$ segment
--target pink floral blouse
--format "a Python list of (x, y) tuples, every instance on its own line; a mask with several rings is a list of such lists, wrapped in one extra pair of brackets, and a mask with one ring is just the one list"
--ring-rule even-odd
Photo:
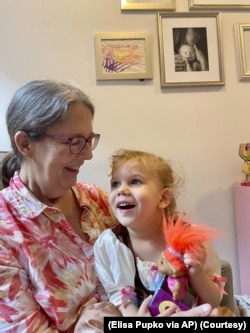
[(44, 332), (73, 332), (75, 324), (84, 305), (93, 297), (105, 298), (102, 288), (98, 285), (93, 260), (93, 243), (101, 232), (115, 223), (109, 211), (106, 193), (96, 186), (83, 183), (78, 183), (73, 189), (80, 206), (84, 208), (81, 220), (82, 228), (90, 237), (90, 245), (76, 235), (62, 213), (59, 209), (47, 206), (36, 199), (23, 184), (17, 172), (12, 179), (9, 187), (0, 191), (0, 333), (13, 332), (37, 333)]

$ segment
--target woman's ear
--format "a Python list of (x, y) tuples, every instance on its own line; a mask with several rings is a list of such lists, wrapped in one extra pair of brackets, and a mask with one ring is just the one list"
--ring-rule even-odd
[(23, 131), (18, 131), (15, 135), (14, 140), (17, 147), (21, 154), (25, 156), (29, 155), (31, 146), (30, 148), (31, 141), (28, 135), (28, 134)]
[(161, 197), (159, 204), (159, 208), (163, 209), (167, 207), (170, 203), (172, 199), (173, 195), (171, 189), (169, 188), (165, 188), (162, 190)]

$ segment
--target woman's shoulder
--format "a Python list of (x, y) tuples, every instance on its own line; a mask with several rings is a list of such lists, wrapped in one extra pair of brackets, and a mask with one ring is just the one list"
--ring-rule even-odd
[(107, 192), (100, 187), (94, 184), (90, 184), (82, 182), (77, 182), (75, 186), (71, 187), (74, 192), (78, 200), (82, 205), (86, 205), (87, 206), (90, 201), (92, 202), (96, 202), (97, 205), (102, 206), (104, 205), (105, 207), (108, 206), (108, 196)]
[[(117, 222), (110, 209), (108, 201), (108, 194), (98, 186), (91, 184), (84, 183), (78, 182), (72, 189), (76, 197), (79, 206), (85, 210), (86, 214), (84, 214), (82, 218), (85, 222), (81, 224), (87, 230), (95, 228), (94, 229), (98, 230), (98, 235), (104, 230), (116, 224)], [(95, 237), (91, 237), (94, 239)]]
[(74, 188), (78, 188), (79, 190), (84, 192), (85, 193), (91, 193), (95, 194), (98, 193), (102, 193), (106, 195), (107, 195), (107, 191), (106, 191), (99, 186), (98, 185), (89, 183), (81, 182), (78, 181), (74, 187)]

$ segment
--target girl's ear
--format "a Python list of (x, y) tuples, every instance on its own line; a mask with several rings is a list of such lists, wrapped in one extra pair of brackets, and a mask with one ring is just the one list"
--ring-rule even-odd
[(162, 190), (161, 197), (159, 204), (159, 208), (163, 209), (167, 207), (170, 203), (172, 199), (173, 195), (171, 189), (169, 188), (165, 188)]
[(31, 146), (31, 141), (28, 135), (23, 131), (18, 131), (15, 135), (14, 139), (17, 147), (21, 154), (25, 156), (26, 156), (30, 154)]

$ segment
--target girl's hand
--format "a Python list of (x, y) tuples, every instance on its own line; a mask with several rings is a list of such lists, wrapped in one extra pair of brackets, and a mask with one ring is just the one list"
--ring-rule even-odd
[(189, 275), (201, 270), (202, 269), (206, 259), (206, 254), (204, 254), (200, 259), (199, 257), (199, 262), (195, 261), (188, 253), (185, 253), (184, 256), (184, 263), (188, 269), (188, 273)]

